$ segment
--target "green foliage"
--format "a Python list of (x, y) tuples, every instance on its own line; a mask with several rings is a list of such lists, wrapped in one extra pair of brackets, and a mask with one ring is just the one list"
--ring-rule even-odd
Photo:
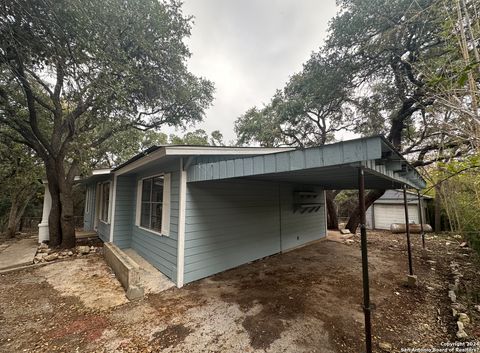
[(174, 135), (170, 135), (170, 144), (177, 145), (192, 145), (209, 146), (207, 145), (216, 146), (223, 146), (224, 144), (223, 139), (223, 135), (217, 130), (213, 131), (209, 137), (205, 130), (201, 129), (198, 129), (192, 132), (188, 132), (181, 137)]
[[(188, 72), (185, 61), (190, 55), (183, 39), (190, 34), (191, 21), (181, 13), (181, 3), (176, 1), (138, 0), (75, 1), (14, 0), (3, 2), (0, 23), (0, 124), (8, 126), (17, 133), (13, 136), (32, 147), (44, 160), (51, 154), (68, 156), (66, 160), (77, 160), (88, 165), (96, 159), (102, 159), (105, 148), (98, 147), (115, 139), (124, 140), (133, 133), (117, 136), (132, 128), (155, 129), (164, 125), (182, 126), (200, 121), (212, 98), (213, 87), (211, 83)], [(19, 119), (22, 114), (26, 117), (26, 124)]]
[(22, 145), (0, 139), (0, 231), (5, 231), (9, 216), (12, 207), (15, 207), (20, 217), (27, 207), (29, 202), (39, 200), (42, 187), (39, 178), (42, 174), (42, 165), (40, 160), (34, 155), (33, 151)]
[(480, 234), (480, 202), (480, 154), (476, 154), (459, 160), (446, 163), (439, 163), (436, 170), (432, 174), (432, 183), (438, 184), (435, 197), (439, 197), (441, 201), (443, 211), (448, 219), (451, 231), (469, 234)]
[(261, 109), (253, 108), (237, 119), (235, 126), (239, 144), (258, 143), (263, 146), (290, 145), (307, 146), (322, 145), (333, 139), (336, 131), (352, 128), (352, 123), (346, 122), (353, 117), (352, 109), (345, 104), (351, 84), (349, 78), (333, 58), (329, 58), (323, 53), (313, 55), (304, 66), (302, 71), (292, 76), (283, 90), (277, 91), (270, 103)]

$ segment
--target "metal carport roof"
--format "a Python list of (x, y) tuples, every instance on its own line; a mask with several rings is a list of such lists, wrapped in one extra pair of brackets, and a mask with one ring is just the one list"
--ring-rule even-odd
[(379, 136), (351, 140), (317, 147), (278, 152), (271, 154), (255, 156), (235, 157), (228, 159), (216, 160), (206, 156), (193, 157), (187, 164), (188, 172), (188, 182), (194, 182), (209, 181), (232, 178), (241, 178), (290, 182), (323, 186), (327, 189), (358, 189), (358, 168), (363, 167), (365, 174), (365, 187), (369, 189), (391, 189), (400, 188), (404, 185), (416, 189), (423, 189), (426, 185), (425, 181), (412, 165), (407, 162), (384, 137)]

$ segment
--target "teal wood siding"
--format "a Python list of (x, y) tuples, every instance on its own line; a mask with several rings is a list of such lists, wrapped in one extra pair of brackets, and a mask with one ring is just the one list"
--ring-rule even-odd
[[(131, 243), (131, 247), (147, 260), (155, 267), (175, 282), (177, 277), (177, 243), (179, 192), (179, 179), (180, 175), (179, 168), (179, 162), (166, 168), (155, 168), (136, 176), (133, 189), (134, 190), (133, 201)], [(137, 183), (142, 178), (162, 173), (171, 173), (170, 228), (169, 236), (158, 235), (135, 225)]]
[[(321, 188), (296, 185), (282, 184), (281, 189), (281, 234), (282, 250), (286, 250), (297, 247), (326, 236), (325, 207), (324, 191)], [(299, 211), (293, 212), (294, 192), (298, 191), (306, 191), (317, 192), (318, 196), (314, 202), (320, 202), (322, 205), (318, 211), (310, 213), (307, 211), (303, 213)]]
[(101, 240), (105, 242), (109, 242), (110, 230), (110, 224), (104, 222), (99, 220), (97, 226), (97, 234)]
[[(293, 214), (293, 191), (298, 189), (294, 185), (236, 179), (201, 183), (187, 183), (185, 251), (185, 284), (263, 257), (318, 239), (325, 237), (325, 213), (323, 208), (317, 213)], [(322, 190), (317, 187), (315, 191), (320, 191), (320, 201), (324, 202)]]
[(114, 223), (115, 221), (113, 243), (122, 249), (131, 247), (132, 229), (135, 218), (135, 204), (136, 182), (136, 178), (133, 176), (119, 176), (117, 179), (116, 193), (115, 210)]
[(93, 231), (94, 229), (95, 206), (96, 194), (96, 183), (89, 183), (86, 185), (85, 196), (84, 219), (84, 224), (83, 229), (86, 231)]

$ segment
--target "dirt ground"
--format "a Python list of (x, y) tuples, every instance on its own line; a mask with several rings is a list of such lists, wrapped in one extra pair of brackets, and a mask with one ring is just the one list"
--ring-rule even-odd
[[(128, 302), (100, 256), (96, 254), (31, 269), (0, 275), (0, 352), (302, 352), (345, 353), (362, 352), (364, 347), (360, 250), (357, 237), (354, 243), (349, 245), (331, 241), (321, 241), (299, 249), (257, 261), (188, 285), (181, 289), (173, 288), (158, 294), (154, 294), (139, 302)], [(463, 275), (457, 299), (463, 303), (471, 321), (465, 328), (471, 341), (480, 342), (480, 290), (478, 275), (480, 264), (478, 258), (470, 249), (458, 246), (462, 240), (438, 236), (427, 239), (428, 251), (422, 251), (418, 236), (414, 235), (414, 269), (419, 278), (419, 287), (407, 288), (405, 282), (408, 267), (404, 235), (369, 232), (369, 248), (371, 296), (376, 308), (373, 313), (374, 352), (383, 352), (379, 345), (392, 352), (399, 352), (407, 348), (442, 348), (446, 342), (455, 342), (456, 322), (451, 313), (448, 284), (452, 282), (450, 263), (456, 260)]]

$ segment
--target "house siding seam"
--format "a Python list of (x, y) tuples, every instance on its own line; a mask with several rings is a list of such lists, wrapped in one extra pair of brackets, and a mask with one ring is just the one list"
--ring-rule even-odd
[[(149, 262), (173, 281), (176, 282), (177, 252), (178, 213), (179, 187), (179, 179), (180, 175), (179, 168), (174, 170), (170, 169), (167, 170), (156, 168), (151, 171), (136, 175), (133, 182), (133, 186), (131, 186), (132, 194), (131, 214), (132, 218), (131, 235), (131, 241), (130, 246)], [(160, 173), (171, 173), (171, 181), (170, 190), (171, 194), (170, 205), (170, 227), (169, 236), (164, 236), (150, 232), (135, 225), (136, 201), (137, 194), (136, 190), (138, 181), (145, 177)]]
[[(204, 183), (187, 183), (185, 239), (185, 261), (184, 282), (187, 283), (242, 264), (292, 248), (325, 236), (324, 209), (314, 213), (293, 213), (293, 191), (305, 188), (288, 184), (243, 180), (226, 180)], [(315, 191), (319, 191), (319, 200), (323, 203), (323, 191), (317, 187)]]

